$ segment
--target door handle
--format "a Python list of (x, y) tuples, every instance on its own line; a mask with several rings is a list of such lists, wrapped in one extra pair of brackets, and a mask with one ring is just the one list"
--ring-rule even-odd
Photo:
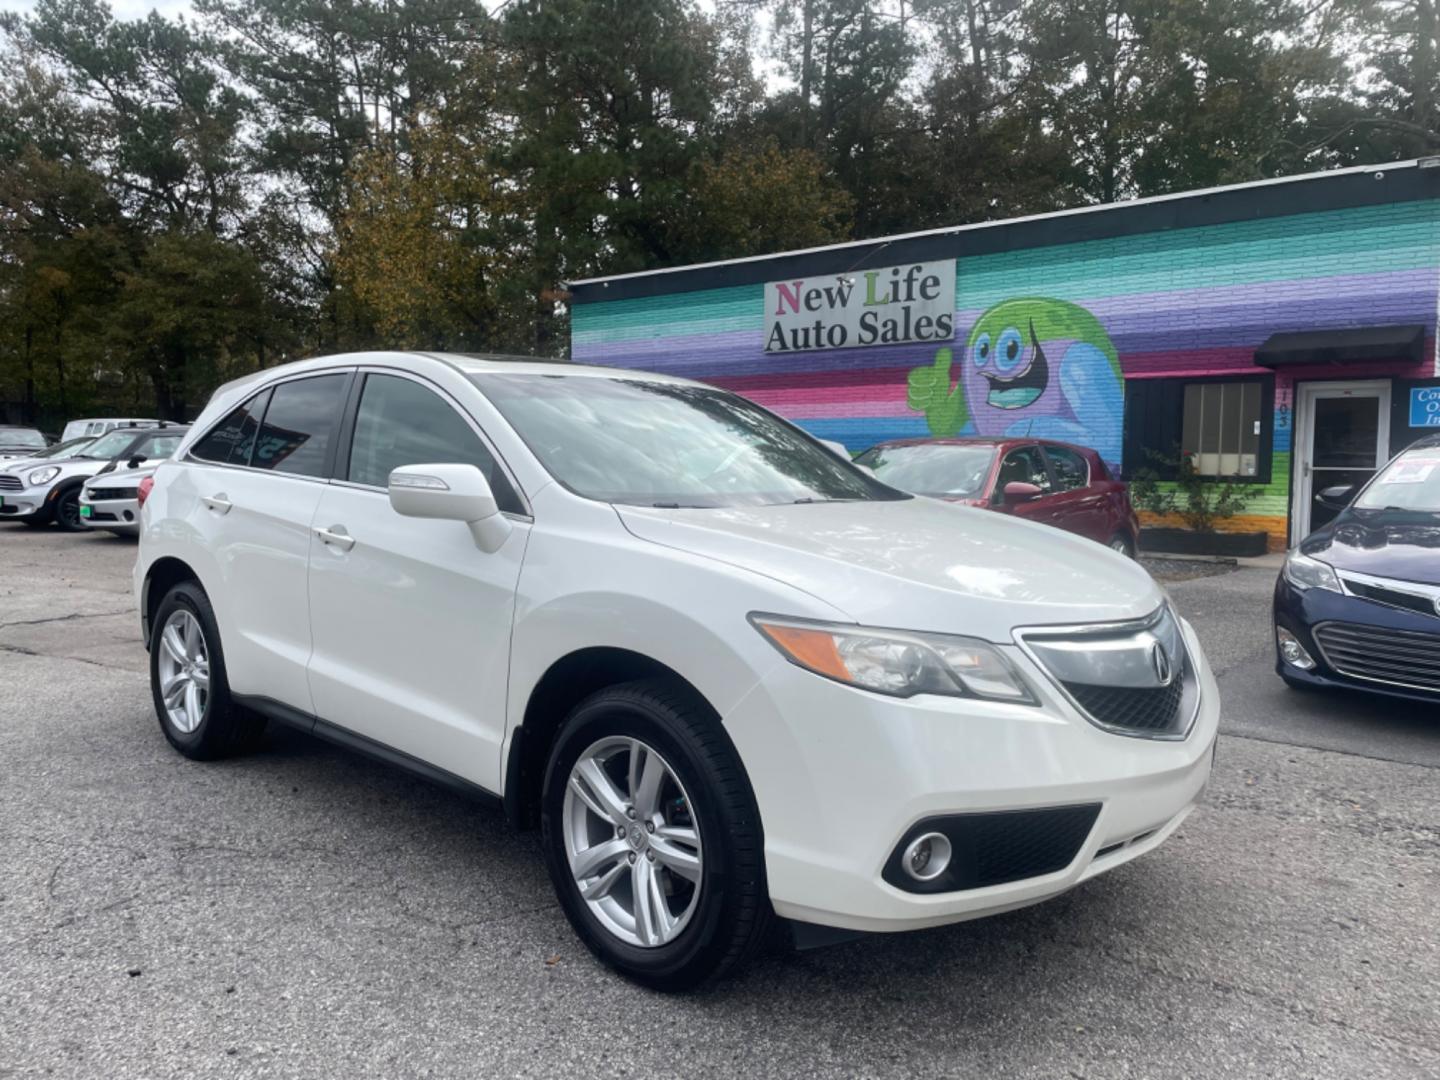
[(315, 536), (324, 544), (337, 547), (340, 551), (348, 551), (352, 549), (356, 542), (341, 525), (335, 525), (328, 529), (318, 527), (314, 529)]
[(202, 497), (202, 501), (207, 508), (221, 515), (227, 514), (233, 505), (223, 492), (209, 497)]

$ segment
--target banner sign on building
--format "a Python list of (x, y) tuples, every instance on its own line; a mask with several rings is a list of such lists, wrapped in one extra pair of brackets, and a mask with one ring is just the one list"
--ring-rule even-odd
[(1410, 427), (1440, 427), (1440, 387), (1423, 387), (1421, 388), (1412, 388), (1410, 394)]
[(765, 285), (766, 351), (774, 353), (949, 340), (954, 336), (955, 261), (945, 260), (770, 282)]

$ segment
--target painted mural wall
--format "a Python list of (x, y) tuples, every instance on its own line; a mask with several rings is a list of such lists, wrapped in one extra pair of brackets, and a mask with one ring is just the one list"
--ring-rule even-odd
[[(1086, 444), (1119, 466), (1125, 379), (1255, 373), (1253, 350), (1274, 332), (1386, 324), (1424, 324), (1433, 357), (1437, 302), (1440, 293), (1440, 201), (1421, 201), (1269, 219), (958, 258), (954, 339), (950, 342), (768, 354), (764, 350), (764, 285), (758, 284), (640, 299), (575, 305), (571, 352), (576, 361), (643, 368), (696, 378), (739, 392), (825, 437), (859, 450), (884, 439), (963, 434), (1028, 434)], [(1283, 546), (1288, 503), (1294, 381), (1337, 373), (1299, 370), (1276, 376), (1272, 478), (1231, 528), (1267, 530)], [(1394, 374), (1440, 374), (1405, 366)], [(1365, 377), (1388, 373), (1372, 364)]]

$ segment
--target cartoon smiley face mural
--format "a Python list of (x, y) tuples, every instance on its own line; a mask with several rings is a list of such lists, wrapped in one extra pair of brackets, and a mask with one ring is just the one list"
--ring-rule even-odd
[(959, 380), (952, 388), (952, 349), (940, 349), (933, 364), (910, 372), (908, 387), (908, 406), (924, 413), (932, 434), (941, 438), (961, 434), (1051, 438), (1091, 446), (1109, 463), (1120, 464), (1123, 386), (1118, 353), (1103, 326), (1089, 311), (1071, 302), (1039, 297), (1008, 299), (982, 313), (967, 337)]

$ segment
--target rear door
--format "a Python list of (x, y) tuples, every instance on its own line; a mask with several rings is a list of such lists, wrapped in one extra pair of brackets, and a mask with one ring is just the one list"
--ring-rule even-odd
[(1092, 484), (1089, 463), (1080, 453), (1062, 446), (1047, 444), (1042, 447), (1055, 479), (1055, 494), (1049, 498), (1049, 523), (1106, 544), (1111, 536), (1107, 512), (1107, 494), (1105, 490)]
[(231, 690), (266, 697), (307, 713), (313, 712), (307, 673), (311, 642), (307, 587), (312, 522), (332, 464), (351, 370), (297, 377), (274, 385), (243, 403), (190, 449), (185, 466), (167, 488), (169, 498), (188, 497), (189, 507), (176, 506), (213, 556), (224, 586), (211, 597), (219, 621)]
[[(314, 523), (328, 538), (311, 546), (310, 605), (314, 644), (309, 677), (317, 714), (324, 719), (498, 793), (501, 787), (500, 764), (515, 594), (529, 527), (524, 505), (477, 424), (454, 399), (421, 377), (392, 370), (362, 373), (349, 443), (338, 456), (335, 479), (324, 492)], [(388, 503), (389, 472), (402, 465), (469, 462), (486, 473), (498, 504), (516, 524), (503, 546), (492, 554), (480, 550), (463, 522), (401, 517)]]

